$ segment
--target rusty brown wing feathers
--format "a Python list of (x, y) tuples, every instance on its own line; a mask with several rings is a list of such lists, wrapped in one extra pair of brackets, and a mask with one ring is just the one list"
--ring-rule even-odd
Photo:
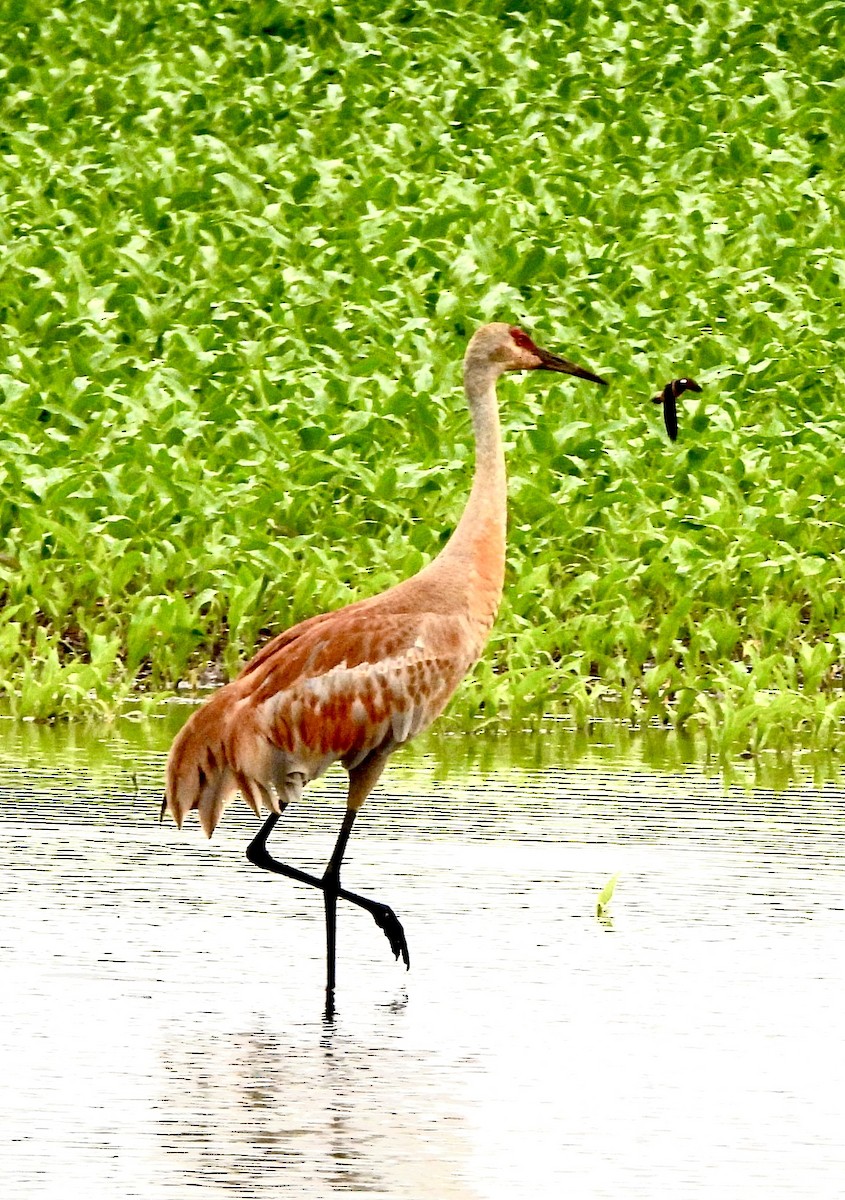
[(268, 643), (230, 684), (226, 685), (189, 719), (174, 743), (168, 763), (167, 807), (179, 825), (190, 810), (198, 809), (200, 821), (209, 836), (238, 789), (257, 814), (262, 807), (278, 812), (292, 781), (298, 789), (338, 760), (349, 770), (377, 749), (389, 750), (410, 739), (437, 718), (477, 655), (462, 618), (451, 614), (423, 612), (385, 612), (365, 603), (309, 619)]

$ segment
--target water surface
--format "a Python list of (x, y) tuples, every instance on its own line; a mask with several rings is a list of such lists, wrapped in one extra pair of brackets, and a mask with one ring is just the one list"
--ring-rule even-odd
[[(256, 821), (243, 805), (230, 809), (211, 843), (192, 820), (182, 833), (157, 822), (164, 752), (183, 711), (155, 724), (93, 731), (0, 725), (0, 936), (5, 1000), (0, 1039), (0, 1083), (4, 1152), (0, 1160), (0, 1194), (24, 1198), (76, 1195), (143, 1197), (232, 1196), (431, 1198), (841, 1196), (845, 1165), (841, 1096), (845, 955), (842, 840), (845, 797), (837, 771), (772, 764), (783, 791), (754, 785), (754, 769), (742, 768), (737, 787), (701, 770), (689, 746), (657, 733), (638, 739), (607, 729), (579, 739), (558, 731), (507, 742), (439, 735), (396, 757), (355, 827), (344, 875), (346, 885), (391, 902), (406, 923), (412, 971), (403, 971), (367, 913), (340, 908), (337, 1020), (322, 1021), (323, 909), (314, 891), (249, 867), (242, 852)], [(343, 773), (337, 771), (281, 822), (270, 844), (281, 858), (318, 871), (329, 854), (343, 810)], [(595, 916), (596, 895), (616, 871), (620, 877), (609, 921)]]

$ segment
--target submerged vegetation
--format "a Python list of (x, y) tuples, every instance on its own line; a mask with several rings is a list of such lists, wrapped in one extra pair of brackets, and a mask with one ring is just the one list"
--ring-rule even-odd
[[(520, 722), (555, 713), (582, 723), (604, 712), (705, 730), (719, 747), (760, 749), (803, 736), (835, 743), (844, 716), (845, 594), (840, 583), (845, 465), (842, 336), (845, 12), (840, 4), (717, 3), (658, 11), (640, 0), (610, 4), (458, 4), (454, 13), (409, 0), (336, 4), (106, 0), (97, 5), (5, 0), (0, 38), (0, 683), (10, 712), (40, 717), (114, 711), (129, 694), (196, 682), (210, 660), (230, 674), (264, 636), (308, 615), (375, 592), (419, 568), (449, 534), (465, 500), (472, 454), (458, 366), (475, 324), (495, 318), (523, 322), (540, 340), (612, 379), (606, 395), (571, 381), (500, 385), (511, 478), (509, 565), (504, 608), (486, 657), (451, 706), (452, 719)], [(670, 444), (651, 394), (675, 376), (694, 376), (705, 390), (681, 399), (679, 441)]]

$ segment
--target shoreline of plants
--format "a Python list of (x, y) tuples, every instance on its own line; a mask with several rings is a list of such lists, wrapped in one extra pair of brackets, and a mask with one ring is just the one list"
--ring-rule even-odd
[[(640, 683), (621, 692), (608, 687), (600, 678), (572, 676), (561, 685), (560, 676), (549, 676), (550, 689), (544, 701), (542, 691), (526, 703), (523, 689), (515, 707), (508, 706), (509, 690), (506, 674), (485, 670), (492, 664), (482, 662), (481, 669), (467, 679), (440, 721), (445, 732), (507, 736), (512, 733), (537, 732), (554, 725), (576, 734), (604, 726), (641, 734), (649, 729), (671, 732), (701, 743), (705, 757), (725, 764), (738, 758), (757, 758), (764, 753), (823, 752), (837, 755), (845, 751), (845, 696), (797, 689), (758, 689), (753, 676), (722, 680), (723, 686), (709, 692), (686, 686), (680, 698), (657, 683), (661, 672), (651, 669), (652, 685)], [(55, 679), (44, 681), (32, 675), (22, 693), (8, 692), (0, 702), (0, 718), (48, 723), (65, 720), (102, 723), (125, 719), (146, 720), (173, 706), (186, 709), (203, 701), (224, 679), (219, 664), (212, 670), (216, 684), (192, 685), (184, 680), (175, 691), (161, 693), (140, 690), (132, 684), (117, 686), (106, 677), (98, 688), (70, 694)], [(80, 690), (90, 679), (77, 670), (73, 672)], [(483, 689), (491, 674), (497, 680), (491, 693)]]

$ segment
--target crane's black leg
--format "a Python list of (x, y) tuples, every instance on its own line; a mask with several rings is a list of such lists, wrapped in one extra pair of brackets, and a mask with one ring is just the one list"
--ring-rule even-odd
[(280, 862), (272, 857), (267, 848), (267, 839), (282, 814), (272, 813), (247, 848), (246, 855), (249, 861), (259, 867), (322, 890), (325, 897), (328, 965), (327, 972), (327, 996), (334, 990), (336, 935), (336, 904), (339, 897), (367, 911), (386, 935), (395, 958), (401, 957), (407, 969), (409, 965), (409, 952), (403, 928), (394, 911), (388, 906), (340, 887), (339, 882), (340, 868), (357, 810), (347, 808), (336, 844), (324, 876), (320, 878)]
[(348, 840), (356, 815), (354, 810), (347, 808), (333, 852), (322, 879), (326, 921), (327, 957), (327, 971), (325, 1016), (328, 1021), (334, 1017), (334, 999), (336, 972), (336, 913), (337, 901), (340, 890), (340, 869)]

